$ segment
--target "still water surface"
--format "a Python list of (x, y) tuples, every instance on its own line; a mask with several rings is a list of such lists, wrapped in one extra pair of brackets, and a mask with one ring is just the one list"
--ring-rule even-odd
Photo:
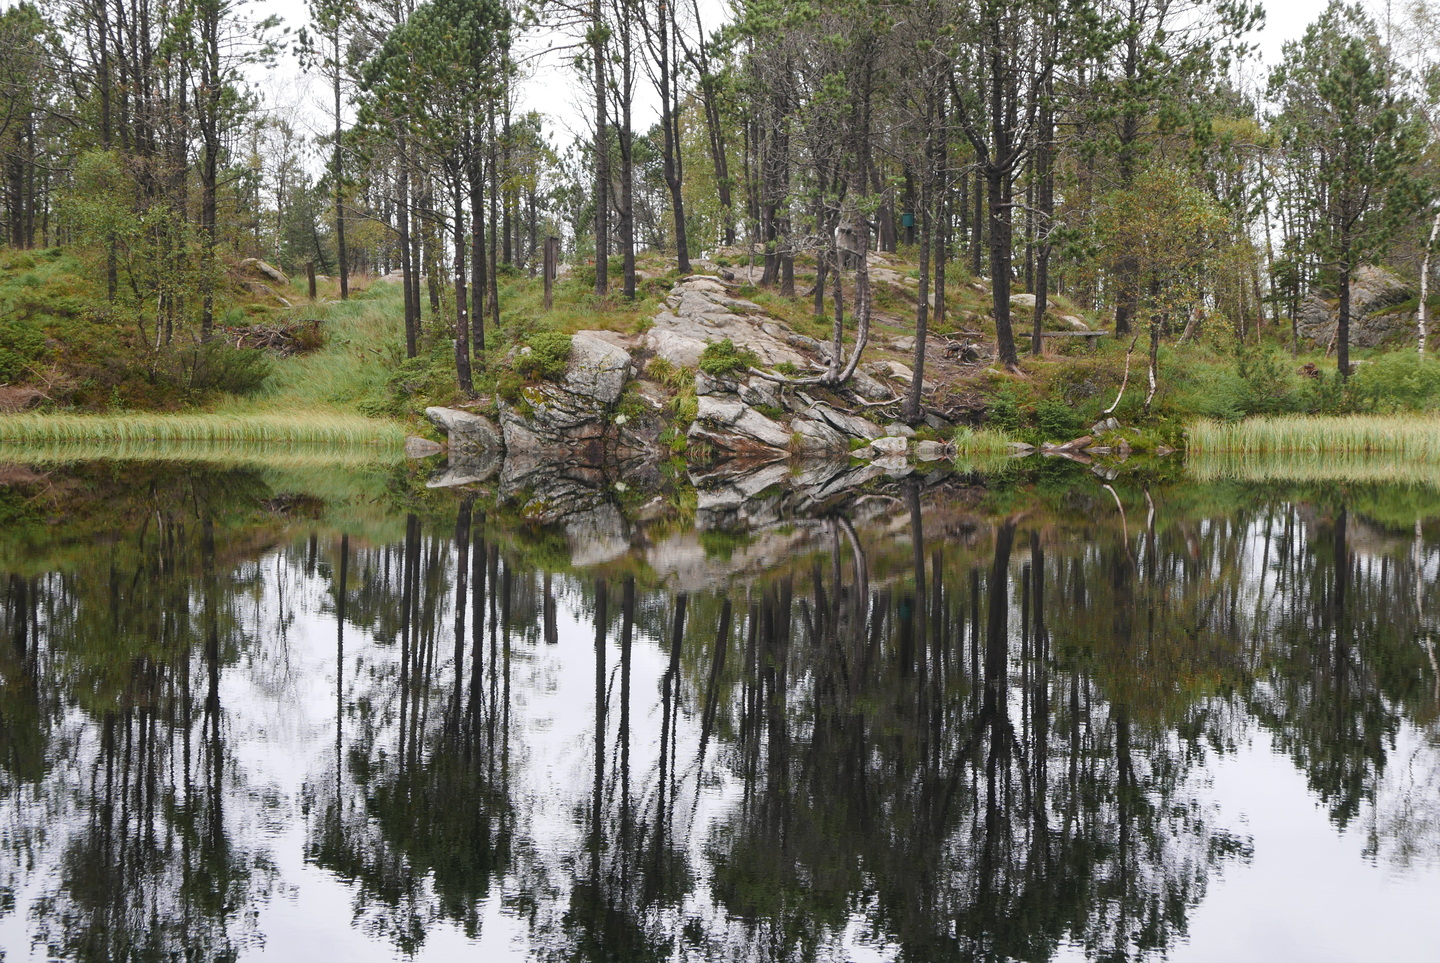
[(641, 526), (606, 508), (560, 529), (526, 524), (480, 495), (413, 491), (382, 474), (95, 465), (40, 474), (11, 470), (0, 495), (0, 943), (4, 960), (298, 959), (785, 960), (1435, 960), (1440, 873), (1440, 696), (1435, 647), (1440, 569), (1440, 494), (1416, 486), (1102, 482), (1090, 475), (905, 483), (752, 530), (696, 530), (685, 507)]

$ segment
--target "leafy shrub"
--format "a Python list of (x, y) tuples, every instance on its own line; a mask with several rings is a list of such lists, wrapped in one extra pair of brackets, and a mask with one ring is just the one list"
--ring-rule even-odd
[(742, 372), (748, 368), (759, 364), (759, 357), (749, 349), (737, 347), (729, 338), (707, 344), (699, 359), (699, 368), (712, 377), (724, 377), (731, 374)]
[(29, 364), (40, 358), (44, 351), (45, 338), (41, 330), (18, 319), (0, 314), (0, 383), (17, 381), (23, 377)]
[(528, 343), (529, 352), (523, 351), (516, 356), (514, 366), (516, 373), (525, 379), (558, 381), (564, 377), (567, 370), (572, 338), (568, 335), (550, 332), (532, 335)]
[(1372, 363), (1358, 366), (1351, 380), (1355, 401), (1362, 410), (1383, 413), (1399, 411), (1422, 411), (1440, 408), (1440, 361), (1420, 356), (1417, 352), (1407, 350), (1381, 356)]
[(1038, 402), (1035, 409), (1035, 427), (1046, 440), (1065, 441), (1079, 436), (1085, 427), (1084, 421), (1075, 408), (1058, 399), (1046, 398)]
[(236, 349), (223, 342), (209, 342), (183, 348), (170, 358), (164, 368), (180, 394), (194, 401), (215, 393), (246, 395), (256, 392), (272, 371), (271, 359), (259, 349)]

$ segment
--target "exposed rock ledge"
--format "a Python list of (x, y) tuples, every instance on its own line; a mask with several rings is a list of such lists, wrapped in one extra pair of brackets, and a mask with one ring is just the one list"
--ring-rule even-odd
[[(830, 348), (770, 317), (759, 304), (733, 296), (718, 276), (694, 275), (678, 282), (646, 333), (634, 337), (598, 330), (573, 334), (567, 368), (561, 379), (527, 385), (515, 401), (498, 401), (482, 410), (427, 408), (426, 417), (447, 437), (452, 462), (483, 460), (500, 453), (523, 474), (545, 464), (564, 462), (602, 470), (635, 463), (654, 465), (665, 452), (660, 443), (671, 395), (654, 382), (634, 379), (642, 374), (635, 356), (663, 358), (673, 366), (693, 369), (699, 412), (687, 429), (686, 462), (699, 467), (734, 459), (763, 464), (796, 455), (848, 457), (852, 452), (891, 472), (907, 471), (913, 431), (901, 425), (886, 426), (872, 414), (887, 403), (895, 404), (914, 375), (906, 365), (889, 358), (867, 365), (842, 388), (814, 392), (758, 377), (712, 377), (696, 368), (706, 344), (726, 339), (758, 356), (762, 368), (789, 364), (802, 371), (824, 370)], [(945, 446), (932, 443), (914, 456), (935, 461), (948, 456)], [(947, 430), (953, 422), (932, 408), (926, 418), (936, 429)], [(936, 358), (951, 346), (934, 342)]]

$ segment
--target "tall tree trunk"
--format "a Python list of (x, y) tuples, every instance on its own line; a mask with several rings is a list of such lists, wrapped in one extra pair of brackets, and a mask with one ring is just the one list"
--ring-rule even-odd
[(672, 15), (669, 4), (661, 4), (658, 24), (660, 84), (662, 97), (663, 159), (663, 173), (670, 195), (675, 234), (677, 267), (682, 276), (691, 273), (682, 189), (682, 160), (680, 152), (680, 118), (678, 98), (678, 65), (674, 61), (675, 44), (673, 38), (674, 24), (670, 22)]
[[(480, 143), (471, 143), (468, 164), (471, 224), (470, 237), (471, 300), (474, 305), (472, 332), (472, 352), (474, 363), (483, 369), (485, 365), (485, 303), (488, 287), (486, 263), (484, 209), (485, 205), (483, 166)], [(475, 136), (480, 135), (478, 122), (475, 126)]]
[(1040, 121), (1033, 167), (1038, 179), (1038, 246), (1036, 257), (1034, 284), (1035, 308), (1033, 323), (1031, 353), (1038, 358), (1043, 349), (1043, 321), (1048, 306), (1049, 264), (1052, 248), (1050, 240), (1053, 212), (1054, 171), (1053, 164), (1054, 112), (1050, 99), (1053, 95), (1053, 89), (1046, 89), (1045, 101), (1040, 110)]
[(990, 213), (989, 224), (989, 241), (992, 278), (992, 305), (996, 329), (997, 351), (1000, 361), (1011, 368), (1019, 364), (1011, 325), (1010, 306), (1012, 244), (1009, 201), (1009, 176), (1006, 170), (993, 163), (986, 166), (986, 178)]
[(202, 287), (201, 340), (208, 343), (213, 332), (216, 277), (216, 259), (217, 205), (221, 96), (219, 21), (221, 13), (218, 3), (203, 3), (197, 12), (198, 25), (200, 29), (201, 83), (199, 118), (202, 139), (201, 178), (202, 203), (201, 208), (201, 283)]
[(1423, 255), (1420, 273), (1419, 299), (1417, 317), (1417, 349), (1419, 354), (1423, 356), (1426, 350), (1428, 311), (1428, 296), (1431, 262), (1437, 239), (1440, 234), (1440, 211), (1437, 212), (1432, 222), (1432, 227)]
[(454, 282), (456, 319), (454, 345), (458, 387), (467, 397), (474, 394), (471, 366), (471, 350), (466, 280), (467, 273), (462, 178), (460, 166), (457, 162), (454, 172), (453, 185), (453, 202)]
[(1351, 294), (1350, 285), (1352, 269), (1347, 256), (1341, 263), (1339, 278), (1339, 306), (1336, 335), (1338, 371), (1342, 380), (1348, 379), (1350, 373), (1349, 356), (1349, 334), (1351, 303)]
[(901, 419), (911, 425), (920, 420), (921, 401), (925, 356), (925, 349), (928, 332), (930, 251), (931, 246), (932, 220), (930, 214), (931, 192), (928, 188), (928, 181), (932, 174), (927, 171), (923, 176), (918, 206), (919, 224), (919, 278), (917, 294), (915, 340), (911, 382), (906, 398)]
[(932, 245), (932, 256), (934, 263), (934, 291), (933, 323), (937, 328), (944, 323), (946, 314), (945, 293), (945, 271), (950, 231), (950, 187), (948, 166), (949, 160), (949, 134), (946, 110), (948, 91), (943, 89), (938, 94), (937, 113), (937, 124), (936, 203), (936, 223)]
[(343, 144), (341, 74), (339, 59), (341, 47), (340, 19), (337, 15), (333, 40), (336, 61), (333, 67), (333, 105), (335, 125), (334, 132), (333, 170), (338, 271), (341, 301), (348, 300), (349, 292), (349, 263), (345, 232), (343, 173)]
[(971, 272), (976, 278), (982, 274), (982, 254), (985, 236), (984, 201), (986, 193), (984, 186), (985, 175), (978, 164), (976, 165), (973, 195), (973, 218), (970, 236)]
[(412, 253), (409, 208), (409, 175), (404, 135), (400, 134), (400, 144), (396, 212), (396, 227), (403, 279), (402, 295), (404, 303), (404, 315), (407, 359), (418, 355), (418, 291), (415, 290), (418, 284), (416, 266), (412, 261)]
[(494, 113), (492, 104), (488, 128), (490, 136), (489, 163), (490, 180), (489, 187), (489, 224), (488, 279), (489, 285), (488, 304), (491, 321), (497, 332), (500, 326), (500, 315), (498, 285), (497, 244), (498, 222), (498, 203), (500, 195), (500, 187), (495, 138)]
[(591, 52), (593, 64), (593, 86), (595, 98), (595, 137), (594, 142), (595, 164), (594, 196), (595, 222), (595, 263), (596, 273), (594, 293), (603, 298), (608, 292), (609, 214), (609, 193), (610, 175), (606, 86), (605, 43), (606, 24), (601, 0), (592, 0), (591, 13)]

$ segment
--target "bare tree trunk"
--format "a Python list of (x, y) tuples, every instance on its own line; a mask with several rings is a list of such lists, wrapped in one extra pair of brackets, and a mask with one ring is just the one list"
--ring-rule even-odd
[(1007, 193), (1008, 173), (992, 163), (987, 166), (986, 175), (990, 209), (989, 240), (992, 280), (992, 306), (996, 328), (997, 352), (1001, 363), (1011, 368), (1018, 365), (1010, 314), (1011, 262), (1012, 255), (1011, 230)]
[(1342, 380), (1348, 379), (1350, 373), (1349, 356), (1349, 329), (1351, 306), (1351, 297), (1350, 284), (1352, 271), (1347, 257), (1340, 268), (1339, 281), (1339, 308), (1336, 334), (1338, 371)]
[(396, 218), (397, 238), (401, 253), (402, 291), (404, 307), (406, 358), (415, 358), (418, 352), (418, 294), (416, 290), (418, 283), (417, 267), (412, 260), (412, 252), (409, 210), (409, 178), (408, 161), (405, 151), (405, 141), (402, 134), (400, 141)]
[(1423, 356), (1426, 350), (1428, 314), (1428, 289), (1431, 261), (1437, 238), (1440, 233), (1440, 211), (1437, 212), (1432, 222), (1432, 229), (1423, 255), (1420, 276), (1419, 299), (1417, 317), (1417, 339), (1418, 353)]
[(349, 299), (349, 264), (346, 244), (345, 229), (343, 181), (341, 71), (339, 60), (341, 48), (340, 17), (336, 16), (332, 41), (335, 58), (333, 69), (333, 105), (335, 126), (334, 131), (333, 170), (338, 268), (341, 301)]
[[(478, 143), (472, 143), (468, 165), (471, 224), (470, 262), (471, 280), (471, 299), (474, 305), (472, 332), (473, 341), (472, 350), (474, 363), (483, 368), (485, 364), (485, 293), (488, 289), (486, 265), (484, 210), (485, 203), (481, 148)], [(477, 124), (474, 134), (478, 137), (479, 129)]]
[(458, 387), (468, 397), (474, 394), (471, 364), (471, 352), (466, 280), (466, 253), (462, 188), (462, 177), (458, 164), (454, 171), (452, 196), (454, 208), (452, 213), (454, 252), (454, 281), (456, 318), (454, 346)]
[(1048, 305), (1048, 270), (1051, 251), (1050, 236), (1053, 201), (1054, 177), (1052, 154), (1052, 142), (1054, 135), (1054, 121), (1053, 108), (1048, 101), (1052, 91), (1047, 89), (1045, 93), (1047, 99), (1040, 112), (1040, 121), (1034, 166), (1038, 181), (1038, 247), (1036, 258), (1034, 283), (1035, 309), (1033, 324), (1031, 354), (1039, 358), (1043, 349), (1043, 321)]
[(592, 0), (591, 44), (592, 48), (594, 93), (596, 99), (594, 152), (595, 156), (594, 204), (595, 214), (595, 294), (602, 297), (608, 293), (609, 197), (610, 172), (606, 94), (605, 39), (606, 28), (601, 0)]

